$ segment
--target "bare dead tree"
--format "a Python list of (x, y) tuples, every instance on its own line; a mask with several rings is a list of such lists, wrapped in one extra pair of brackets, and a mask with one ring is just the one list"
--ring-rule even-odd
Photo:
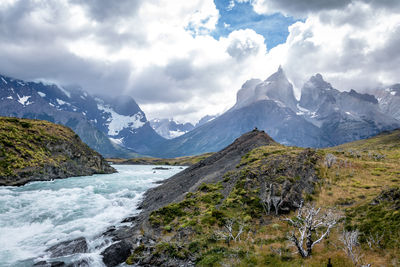
[(272, 199), (272, 203), (274, 206), (276, 216), (277, 214), (278, 216), (280, 206), (281, 206), (282, 201), (282, 197), (280, 196), (273, 196)]
[(265, 182), (264, 181), (263, 188), (260, 198), (261, 199), (261, 203), (263, 207), (266, 214), (269, 215), (270, 213), (271, 206), (272, 202), (271, 198), (272, 190), (273, 192), (272, 184), (269, 185), (269, 189)]
[(325, 158), (325, 165), (329, 168), (331, 168), (336, 161), (337, 157), (330, 153), (326, 155)]
[[(240, 221), (232, 219), (228, 219), (226, 222), (222, 231), (220, 230), (216, 231), (215, 234), (219, 240), (225, 240), (229, 246), (231, 239), (235, 242), (240, 241), (240, 237), (244, 230), (245, 225)], [(237, 227), (234, 227), (236, 223)]]
[(313, 247), (317, 244), (321, 242), (325, 237), (329, 235), (330, 231), (337, 223), (341, 217), (338, 213), (332, 210), (328, 210), (324, 212), (321, 211), (321, 208), (317, 208), (313, 205), (308, 204), (304, 207), (302, 202), (299, 208), (295, 217), (291, 219), (289, 218), (285, 218), (284, 221), (288, 222), (293, 228), (293, 230), (288, 237), (290, 241), (292, 241), (298, 250), (299, 254), (304, 258), (310, 256), (312, 252)]
[(271, 211), (271, 207), (274, 207), (275, 211), (276, 216), (277, 215), (279, 214), (279, 210), (282, 203), (282, 197), (280, 196), (275, 195), (274, 191), (274, 187), (273, 183), (269, 184), (269, 188), (264, 182), (264, 191), (263, 189), (260, 199), (261, 197), (261, 203), (267, 215), (269, 215)]
[(361, 252), (360, 245), (358, 240), (359, 236), (359, 234), (358, 230), (349, 231), (343, 230), (343, 231), (339, 239), (344, 244), (344, 248), (343, 249), (346, 254), (352, 261), (355, 266), (365, 267), (369, 267), (372, 265), (370, 264), (363, 264), (362, 261), (363, 256)]
[(370, 233), (368, 237), (366, 239), (368, 245), (371, 250), (374, 246), (378, 248), (382, 248), (382, 241), (385, 233), (384, 232), (381, 234), (377, 233), (374, 235)]
[(343, 249), (346, 254), (352, 261), (355, 266), (358, 266), (361, 260), (362, 256), (359, 249), (359, 243), (358, 241), (359, 233), (357, 230), (351, 231), (346, 231), (344, 230), (340, 237), (340, 241), (344, 244), (344, 248)]

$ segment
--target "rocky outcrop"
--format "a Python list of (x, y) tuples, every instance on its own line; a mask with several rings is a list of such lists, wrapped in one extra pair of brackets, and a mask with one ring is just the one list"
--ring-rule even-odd
[(81, 140), (72, 130), (64, 126), (59, 125), (44, 121), (1, 117), (0, 120), (0, 185), (22, 185), (28, 182), (35, 181), (40, 181), (77, 176), (83, 176), (104, 173), (112, 173), (117, 171), (110, 166), (100, 154), (91, 149), (85, 144)]

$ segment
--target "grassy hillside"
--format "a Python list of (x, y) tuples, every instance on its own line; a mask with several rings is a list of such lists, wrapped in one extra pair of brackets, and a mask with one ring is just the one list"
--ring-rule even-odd
[(114, 164), (131, 164), (136, 165), (134, 164), (153, 165), (162, 165), (185, 166), (189, 166), (194, 164), (212, 155), (214, 153), (206, 153), (201, 155), (193, 156), (187, 156), (168, 159), (161, 158), (143, 157), (134, 158), (130, 159), (112, 158), (108, 158), (107, 161), (111, 162)]
[[(172, 265), (190, 261), (199, 266), (326, 266), (330, 257), (333, 266), (355, 266), (350, 257), (346, 255), (343, 242), (339, 239), (344, 231), (359, 230), (359, 245), (354, 247), (354, 252), (361, 257), (357, 266), (368, 263), (372, 266), (400, 266), (400, 130), (365, 140), (351, 143), (332, 148), (315, 150), (284, 146), (275, 144), (258, 148), (245, 155), (234, 170), (224, 174), (216, 184), (202, 184), (196, 192), (188, 193), (182, 202), (170, 204), (151, 213), (147, 224), (142, 229), (144, 235), (149, 239), (156, 241), (156, 245), (144, 242), (136, 248), (127, 263), (140, 262), (144, 264), (165, 265)], [(293, 244), (288, 238), (292, 228), (284, 219), (293, 217), (296, 213), (294, 204), (299, 196), (306, 202), (322, 208), (321, 212), (331, 209), (341, 218), (325, 239), (320, 243), (314, 246), (310, 257), (302, 258)], [(276, 216), (274, 209), (268, 215), (261, 201), (265, 194), (265, 184), (273, 184), (276, 196), (285, 196)], [(236, 240), (229, 240), (227, 226), (231, 223), (231, 231)]]
[(66, 127), (45, 121), (4, 117), (0, 117), (0, 185), (20, 185), (32, 180), (46, 180), (78, 175), (87, 175), (95, 173), (105, 173), (115, 171), (104, 160), (101, 155), (91, 149), (81, 141), (79, 137), (70, 129)]

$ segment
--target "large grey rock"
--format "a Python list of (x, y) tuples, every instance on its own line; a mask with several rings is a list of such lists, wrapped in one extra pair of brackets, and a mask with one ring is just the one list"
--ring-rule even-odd
[(104, 250), (101, 254), (103, 257), (103, 261), (106, 266), (109, 267), (115, 266), (123, 262), (130, 256), (131, 250), (131, 245), (126, 242), (123, 240), (110, 246)]
[(52, 246), (45, 251), (49, 252), (52, 258), (71, 255), (79, 253), (86, 253), (88, 250), (88, 246), (85, 237), (81, 237), (73, 240), (64, 241), (55, 245)]

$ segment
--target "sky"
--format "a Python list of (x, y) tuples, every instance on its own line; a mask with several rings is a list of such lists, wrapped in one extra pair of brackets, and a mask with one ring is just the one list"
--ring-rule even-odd
[(195, 122), (205, 115), (221, 114), (235, 103), (237, 92), (245, 81), (252, 78), (266, 79), (281, 65), (290, 81), (294, 84), (296, 96), (299, 97), (303, 84), (313, 75), (319, 73), (336, 88), (341, 90), (378, 88), (400, 82), (400, 1), (394, 0), (161, 0), (0, 0), (0, 74), (27, 80), (43, 80), (61, 85), (79, 85), (92, 94), (119, 95), (128, 95), (134, 98), (149, 118), (173, 118), (182, 122)]

